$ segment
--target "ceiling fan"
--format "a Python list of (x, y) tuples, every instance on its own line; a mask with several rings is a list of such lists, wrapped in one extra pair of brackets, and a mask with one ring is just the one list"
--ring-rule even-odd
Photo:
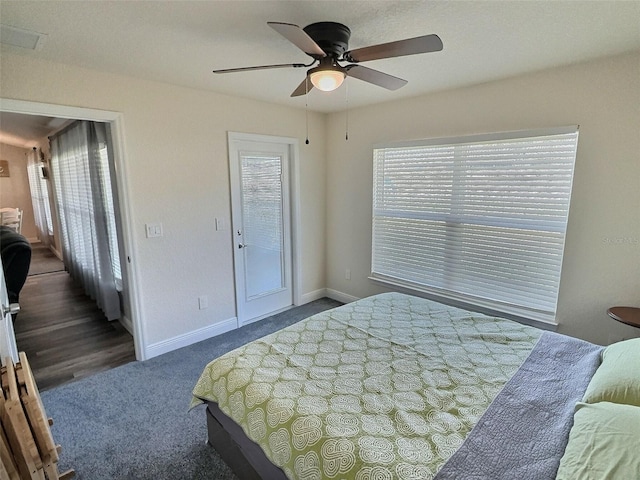
[[(351, 50), (347, 50), (351, 32), (347, 26), (333, 22), (320, 22), (311, 24), (303, 28), (293, 24), (276, 22), (267, 22), (269, 26), (279, 33), (314, 60), (308, 64), (299, 63), (266, 65), (216, 70), (212, 71), (217, 74), (279, 68), (310, 68), (304, 80), (292, 93), (291, 98), (307, 94), (314, 87), (324, 91), (332, 91), (338, 88), (344, 80), (348, 76), (391, 90), (395, 90), (405, 85), (408, 81), (370, 68), (359, 65), (359, 63), (374, 60), (439, 51), (443, 49), (442, 41), (437, 35), (433, 34)], [(351, 62), (343, 66), (338, 62)]]

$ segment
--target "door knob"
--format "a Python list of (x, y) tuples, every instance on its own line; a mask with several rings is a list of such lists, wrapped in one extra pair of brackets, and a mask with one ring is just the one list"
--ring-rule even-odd
[(9, 313), (13, 315), (17, 314), (20, 310), (20, 305), (17, 303), (12, 303), (7, 306), (6, 305), (2, 305), (0, 306), (1, 314), (1, 318), (4, 318), (5, 315)]

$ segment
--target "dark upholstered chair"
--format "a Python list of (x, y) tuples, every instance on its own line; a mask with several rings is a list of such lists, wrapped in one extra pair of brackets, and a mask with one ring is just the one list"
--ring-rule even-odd
[(11, 228), (0, 225), (0, 251), (8, 295), (10, 303), (17, 303), (19, 300), (19, 294), (27, 278), (31, 259), (31, 248), (30, 244), (26, 238)]

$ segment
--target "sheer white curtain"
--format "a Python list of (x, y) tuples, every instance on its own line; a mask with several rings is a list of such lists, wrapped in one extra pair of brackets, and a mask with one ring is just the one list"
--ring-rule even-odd
[(61, 227), (61, 236), (64, 261), (72, 278), (83, 285), (86, 293), (93, 298), (110, 321), (120, 317), (119, 287), (121, 283), (119, 258), (109, 170), (110, 149), (106, 124), (86, 121), (78, 121), (51, 138), (52, 172)]
[(41, 160), (40, 152), (34, 147), (28, 158), (27, 169), (32, 202), (34, 212), (35, 222), (38, 233), (38, 238), (44, 245), (48, 246), (52, 243), (53, 231), (52, 218), (50, 209), (49, 192), (47, 181), (43, 174), (44, 163)]

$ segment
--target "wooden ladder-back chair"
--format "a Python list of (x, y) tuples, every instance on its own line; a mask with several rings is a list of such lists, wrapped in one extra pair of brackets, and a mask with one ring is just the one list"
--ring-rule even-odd
[(17, 233), (21, 233), (22, 222), (23, 210), (19, 208), (2, 208), (0, 211), (0, 225), (7, 226), (11, 228), (17, 232)]

